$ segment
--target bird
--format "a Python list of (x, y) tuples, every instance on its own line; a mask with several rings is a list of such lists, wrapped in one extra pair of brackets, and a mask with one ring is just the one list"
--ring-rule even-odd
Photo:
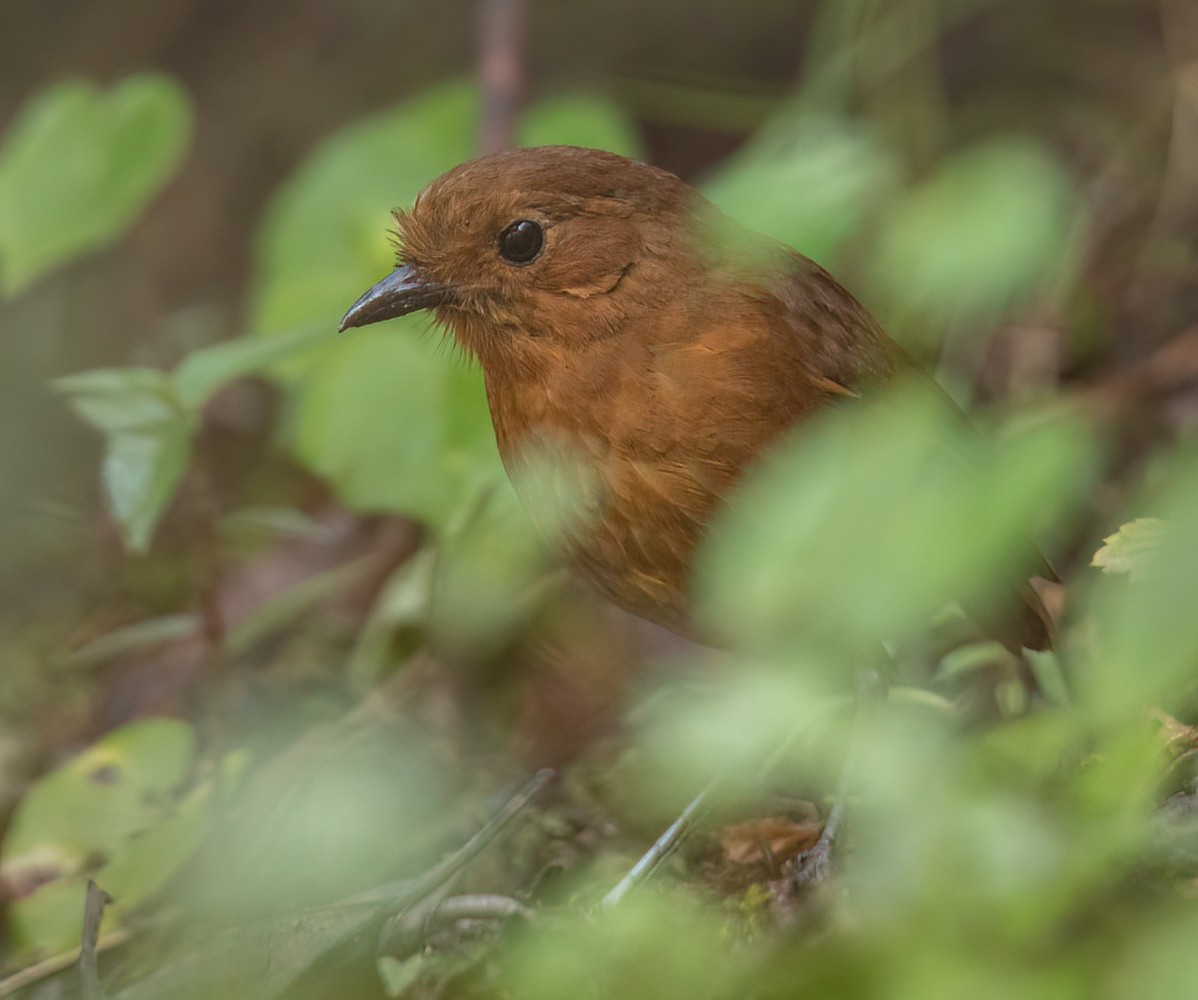
[[(499, 453), (521, 499), (535, 512), (538, 487), (522, 474), (532, 453), (568, 455), (579, 471), (573, 480), (587, 494), (587, 517), (564, 538), (565, 555), (614, 605), (693, 638), (692, 576), (697, 548), (744, 476), (783, 435), (829, 409), (842, 406), (906, 377), (929, 378), (855, 297), (823, 267), (788, 246), (739, 226), (678, 175), (610, 152), (569, 146), (544, 146), (493, 153), (457, 166), (428, 184), (408, 210), (396, 210), (398, 266), (351, 305), (339, 325), (342, 331), (425, 309), (481, 367)], [(1032, 593), (1024, 591), (1008, 647), (1045, 648), (1049, 641), (1047, 616)]]

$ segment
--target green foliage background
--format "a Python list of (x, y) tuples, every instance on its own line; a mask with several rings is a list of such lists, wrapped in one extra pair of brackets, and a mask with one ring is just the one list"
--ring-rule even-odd
[[(1193, 731), (1167, 742), (1152, 712), (1192, 717), (1198, 641), (1192, 608), (1198, 552), (1198, 457), (1190, 440), (1162, 447), (1128, 500), (1123, 520), (1152, 515), (1152, 532), (1121, 531), (1103, 552), (1108, 573), (1075, 573), (1060, 651), (1032, 660), (1048, 703), (1028, 709), (1010, 657), (978, 644), (921, 673), (881, 647), (928, 641), (930, 618), (961, 595), (983, 606), (1038, 566), (1028, 538), (1054, 549), (1074, 543), (1110, 456), (1108, 434), (1085, 412), (1049, 401), (977, 411), (975, 433), (929, 385), (907, 386), (803, 429), (766, 461), (714, 531), (699, 572), (701, 612), (728, 641), (730, 663), (709, 686), (634, 711), (635, 808), (663, 825), (717, 773), (716, 809), (774, 781), (830, 789), (851, 744), (852, 832), (831, 893), (794, 927), (774, 928), (760, 896), (726, 900), (675, 871), (613, 910), (590, 910), (609, 883), (576, 871), (566, 902), (504, 938), (489, 971), (464, 970), (433, 951), (381, 965), (372, 996), (454, 976), (470, 992), (553, 998), (587, 987), (610, 996), (1046, 997), (1177, 996), (1193, 983), (1192, 831), (1161, 803), (1192, 788)], [(54, 388), (103, 438), (107, 508), (131, 553), (149, 552), (165, 513), (204, 463), (198, 449), (207, 405), (245, 376), (267, 377), (277, 392), (276, 444), (358, 515), (403, 514), (428, 529), (423, 545), (382, 587), (363, 633), (328, 656), (336, 684), (351, 701), (419, 661), (423, 641), (439, 632), (460, 655), (497, 655), (534, 621), (550, 568), (498, 465), (480, 377), (418, 316), (339, 337), (332, 331), (348, 302), (392, 265), (388, 212), (471, 153), (481, 99), (473, 83), (450, 81), (327, 136), (273, 195), (256, 231), (244, 334), (188, 353), (174, 368), (111, 367), (58, 377)], [(238, 739), (205, 757), (191, 723), (163, 719), (126, 724), (44, 774), (17, 803), (0, 852), (0, 872), (14, 884), (47, 869), (55, 876), (13, 899), (7, 919), (10, 970), (71, 947), (89, 874), (121, 899), (105, 927), (137, 928), (136, 915), (182, 898), (198, 926), (259, 917), (271, 902), (308, 907), (372, 885), (436, 852), (451, 778), (435, 727), (414, 723), (398, 737), (312, 750), (300, 735), (277, 756)], [(1028, 135), (981, 137), (917, 172), (878, 123), (811, 96), (787, 103), (700, 183), (727, 213), (833, 266), (851, 254), (863, 295), (890, 329), (923, 356), (980, 355), (1001, 323), (1078, 295), (1090, 212), (1080, 184), (1046, 144)], [(177, 81), (144, 74), (105, 88), (73, 80), (35, 95), (5, 132), (0, 150), (0, 288), (11, 298), (71, 259), (119, 238), (184, 159), (194, 115)], [(645, 156), (635, 123), (609, 96), (577, 91), (531, 104), (519, 123), (520, 144), (571, 143)], [(177, 962), (203, 996), (219, 970), (226, 995), (256, 995), (251, 960), (218, 940), (201, 948), (201, 974), (164, 943), (123, 979)], [(342, 576), (303, 580), (227, 640), (234, 655), (248, 654), (344, 583)], [(76, 664), (202, 632), (201, 616), (178, 615), (136, 623), (75, 651)], [(1000, 665), (999, 718), (970, 725), (960, 685)], [(285, 977), (307, 975), (315, 953), (278, 952)], [(875, 670), (885, 682), (854, 709), (854, 684)], [(295, 509), (270, 516), (300, 534), (308, 528)], [(256, 509), (223, 512), (222, 531), (237, 518), (266, 518)], [(328, 877), (297, 889), (295, 874), (321, 868)], [(949, 372), (948, 389), (963, 399), (970, 391)], [(278, 794), (297, 780), (309, 794)]]

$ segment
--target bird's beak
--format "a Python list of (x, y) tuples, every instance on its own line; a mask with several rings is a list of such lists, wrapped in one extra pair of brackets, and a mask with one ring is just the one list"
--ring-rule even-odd
[(339, 331), (344, 331), (349, 328), (363, 326), (441, 304), (448, 298), (449, 290), (446, 286), (429, 281), (419, 276), (410, 264), (398, 268), (361, 295), (345, 314), (340, 322)]

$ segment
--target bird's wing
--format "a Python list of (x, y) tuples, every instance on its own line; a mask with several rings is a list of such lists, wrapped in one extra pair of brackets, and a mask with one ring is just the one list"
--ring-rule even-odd
[(870, 314), (835, 278), (813, 261), (796, 253), (789, 253), (780, 271), (766, 287), (773, 324), (790, 347), (814, 387), (832, 395), (856, 396), (863, 387), (885, 382), (902, 373), (917, 373), (919, 368), (900, 346), (886, 336)]

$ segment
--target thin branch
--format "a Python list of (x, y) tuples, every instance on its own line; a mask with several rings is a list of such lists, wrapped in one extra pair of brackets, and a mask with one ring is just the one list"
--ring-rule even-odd
[(842, 827), (847, 809), (847, 800), (858, 777), (860, 759), (869, 721), (881, 681), (873, 670), (861, 669), (856, 676), (856, 702), (847, 755), (841, 768), (833, 803), (818, 841), (810, 850), (801, 853), (795, 860), (793, 882), (797, 886), (825, 881), (832, 873), (832, 850)]
[(87, 885), (79, 964), (82, 993), (86, 1000), (103, 1000), (103, 994), (99, 980), (97, 957), (97, 947), (102, 919), (105, 907), (113, 902), (113, 898), (90, 878)]
[(482, 116), (478, 144), (481, 153), (488, 154), (511, 148), (515, 141), (516, 123), (524, 91), (524, 52), (527, 22), (527, 0), (482, 0), (480, 7), (479, 73), (483, 96)]
[[(33, 985), (65, 971), (79, 962), (83, 949), (78, 946), (68, 951), (50, 957), (21, 969), (0, 981), (0, 998), (11, 996)], [(109, 932), (96, 947), (97, 954), (128, 942), (133, 935), (127, 928), (119, 928)]]
[(634, 889), (650, 879), (659, 868), (678, 848), (692, 829), (697, 815), (718, 781), (713, 780), (691, 801), (679, 816), (615, 887), (602, 900), (602, 907), (611, 908), (617, 905)]
[(461, 921), (484, 922), (491, 924), (503, 923), (516, 916), (530, 922), (535, 915), (531, 909), (513, 898), (499, 895), (475, 895), (454, 896), (438, 899), (430, 899), (431, 907), (419, 906), (401, 915), (396, 920), (388, 922), (380, 936), (378, 953), (398, 958), (405, 958), (417, 952), (432, 934)]

